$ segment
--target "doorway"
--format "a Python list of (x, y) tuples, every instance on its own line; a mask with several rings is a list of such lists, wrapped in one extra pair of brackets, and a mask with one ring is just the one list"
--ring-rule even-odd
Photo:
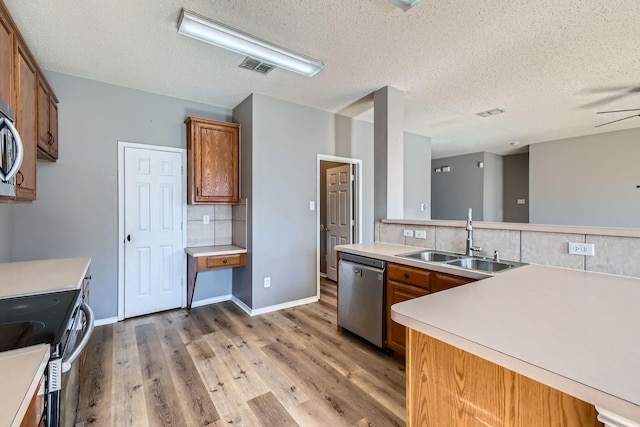
[(186, 297), (185, 284), (185, 261), (186, 227), (182, 227), (186, 215), (184, 167), (186, 154), (184, 149), (120, 142), (118, 148), (119, 249), (118, 320), (184, 306)]
[[(361, 210), (362, 200), (362, 188), (361, 175), (362, 161), (357, 159), (325, 155), (318, 155), (317, 162), (317, 198), (319, 205), (317, 212), (317, 245), (318, 297), (320, 293), (320, 277), (326, 277), (332, 280), (336, 280), (336, 262), (335, 253), (329, 240), (329, 234), (332, 230), (328, 224), (329, 204), (327, 186), (328, 169), (343, 167), (350, 172), (350, 193), (347, 200), (343, 200), (342, 203), (349, 202), (351, 206), (351, 211), (349, 221), (349, 242), (335, 242), (336, 244), (361, 242), (362, 236), (361, 230), (362, 214)], [(333, 218), (337, 216), (334, 211)], [(337, 175), (335, 180), (339, 181)]]

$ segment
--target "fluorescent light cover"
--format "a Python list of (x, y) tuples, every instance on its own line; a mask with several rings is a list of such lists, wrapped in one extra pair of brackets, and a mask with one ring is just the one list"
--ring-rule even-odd
[(414, 6), (422, 0), (390, 0), (392, 3), (401, 8), (406, 12), (408, 10)]
[(305, 57), (276, 46), (247, 34), (213, 21), (182, 8), (179, 24), (178, 33), (227, 49), (300, 74), (311, 77), (323, 69), (324, 64), (317, 60)]

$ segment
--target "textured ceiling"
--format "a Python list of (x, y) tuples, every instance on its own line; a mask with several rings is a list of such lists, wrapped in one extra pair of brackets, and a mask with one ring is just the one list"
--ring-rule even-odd
[[(531, 143), (640, 126), (640, 117), (594, 129), (597, 124), (623, 117), (626, 113), (595, 115), (596, 111), (640, 107), (640, 93), (632, 90), (640, 85), (640, 0), (464, 0), (452, 1), (424, 0), (405, 14), (386, 0), (161, 0), (103, 1), (95, 0), (4, 0), (42, 68), (49, 70), (231, 109), (254, 92), (333, 112), (357, 111), (361, 119), (372, 120), (373, 114), (360, 108), (371, 92), (388, 85), (405, 92), (405, 130), (432, 138), (433, 158), (479, 151), (503, 154), (514, 152), (510, 142), (519, 141), (521, 149)], [(310, 79), (277, 68), (266, 76), (238, 68), (242, 56), (177, 34), (177, 21), (182, 7), (324, 62), (326, 69)], [(475, 113), (499, 107), (506, 113), (484, 119)]]

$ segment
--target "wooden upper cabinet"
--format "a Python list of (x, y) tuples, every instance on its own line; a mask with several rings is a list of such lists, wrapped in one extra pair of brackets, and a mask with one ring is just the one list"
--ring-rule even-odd
[(35, 64), (31, 59), (25, 46), (20, 39), (16, 39), (15, 47), (15, 80), (16, 128), (21, 136), (24, 147), (24, 156), (22, 165), (17, 176), (16, 201), (33, 201), (36, 197), (36, 165), (37, 129), (37, 99), (38, 95), (37, 68)]
[(233, 123), (220, 122), (190, 117), (185, 122), (187, 126), (188, 174), (188, 202), (192, 204), (207, 204), (220, 203), (229, 204), (240, 203), (240, 125)]
[(0, 197), (0, 203), (30, 202), (36, 199), (37, 180), (36, 173), (37, 159), (56, 160), (58, 156), (58, 120), (57, 99), (24, 40), (4, 3), (0, 0), (0, 96), (15, 112), (15, 125), (21, 136), (24, 147), (24, 156), (22, 165), (16, 177), (16, 198)]
[(13, 107), (15, 107), (12, 88), (13, 52), (13, 44), (14, 32), (7, 14), (5, 12), (4, 8), (0, 8), (0, 99)]
[(56, 161), (58, 156), (57, 127), (57, 103), (52, 92), (44, 79), (40, 78), (38, 80), (38, 138), (37, 145), (38, 149), (37, 153), (38, 159)]
[(54, 161), (58, 159), (58, 102), (52, 91), (49, 97), (49, 132), (52, 139), (49, 145), (49, 152)]

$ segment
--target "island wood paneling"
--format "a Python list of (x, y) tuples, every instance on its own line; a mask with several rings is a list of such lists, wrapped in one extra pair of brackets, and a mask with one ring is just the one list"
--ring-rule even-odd
[(580, 427), (603, 426), (596, 418), (597, 414), (594, 406), (533, 380), (409, 328), (407, 352), (407, 426), (433, 426), (444, 427), (453, 426), (540, 427), (555, 426)]

